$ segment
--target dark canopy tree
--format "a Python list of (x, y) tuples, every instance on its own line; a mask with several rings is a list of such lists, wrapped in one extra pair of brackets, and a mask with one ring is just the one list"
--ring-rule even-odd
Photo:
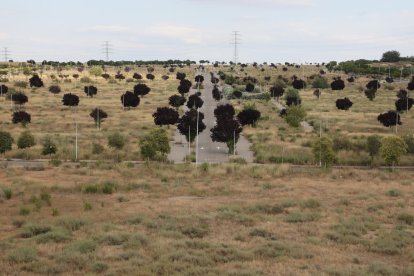
[(35, 88), (43, 87), (44, 85), (43, 81), (41, 79), (38, 75), (34, 75), (29, 79), (30, 87), (37, 87)]
[(299, 79), (295, 79), (292, 83), (292, 85), (294, 88), (300, 90), (298, 89), (302, 89), (306, 88), (306, 82), (303, 80)]
[(155, 113), (153, 113), (154, 122), (155, 124), (160, 126), (167, 125), (172, 125), (176, 124), (179, 118), (179, 114), (178, 113), (175, 109), (167, 107), (158, 107)]
[(397, 91), (397, 97), (400, 99), (406, 99), (408, 97), (408, 93), (407, 90), (401, 89), (400, 89), (398, 93)]
[(186, 74), (182, 72), (177, 72), (176, 75), (176, 79), (181, 80), (181, 81), (185, 79), (186, 78)]
[(0, 84), (0, 96), (4, 96), (2, 95), (8, 93), (8, 87), (6, 85), (2, 84), (1, 86)]
[(246, 92), (253, 92), (255, 87), (256, 86), (252, 83), (251, 82), (247, 83), (245, 88)]
[(229, 153), (234, 152), (235, 146), (240, 136), (242, 129), (241, 125), (236, 119), (232, 118), (227, 118), (222, 120), (218, 120), (216, 125), (211, 129), (211, 137), (214, 142), (220, 142), (225, 143), (228, 147)]
[(217, 101), (219, 101), (221, 98), (221, 91), (217, 88), (219, 87), (215, 86), (214, 87), (212, 91), (212, 97)]
[(155, 78), (155, 76), (153, 74), (149, 73), (146, 75), (146, 78), (149, 80), (154, 80)]
[(12, 121), (14, 124), (23, 123), (21, 124), (25, 125), (31, 122), (31, 115), (28, 113), (24, 111), (17, 111), (12, 114)]
[(195, 82), (198, 83), (203, 83), (204, 79), (205, 78), (201, 75), (197, 75), (196, 77), (195, 75)]
[(96, 108), (88, 115), (94, 119), (96, 126), (100, 129), (101, 122), (108, 118), (108, 114), (104, 111), (102, 109)]
[(134, 73), (133, 76), (133, 78), (137, 80), (141, 80), (142, 79), (142, 75), (138, 73)]
[(126, 79), (125, 78), (125, 77), (122, 73), (118, 71), (116, 75), (115, 74), (115, 79), (120, 80)]
[(409, 91), (413, 91), (414, 89), (414, 77), (412, 77), (411, 81), (408, 83), (407, 88)]
[(51, 85), (49, 88), (49, 92), (51, 92), (53, 94), (57, 94), (61, 92), (61, 90), (60, 86), (56, 85)]
[(241, 91), (237, 90), (234, 90), (232, 94), (233, 98), (238, 99), (240, 99), (242, 96), (243, 95)]
[(176, 108), (177, 109), (181, 106), (185, 104), (186, 100), (187, 99), (183, 96), (179, 95), (173, 95), (169, 97), (169, 105)]
[(203, 101), (200, 97), (200, 96), (196, 94), (192, 94), (194, 95), (189, 96), (187, 103), (187, 107), (190, 109), (196, 109), (201, 108), (204, 102)]
[(95, 86), (89, 85), (91, 86), (86, 86), (84, 87), (84, 91), (87, 96), (92, 98), (93, 96), (97, 94), (98, 90)]
[(316, 89), (313, 93), (313, 95), (317, 97), (319, 99), (321, 95), (321, 93), (320, 89)]
[(352, 83), (356, 80), (355, 79), (352, 75), (351, 77), (347, 78), (347, 81), (351, 83)]
[(134, 94), (138, 96), (143, 96), (148, 94), (151, 90), (146, 84), (138, 83), (140, 84), (135, 85), (134, 88)]
[(393, 83), (394, 81), (395, 80), (391, 77), (386, 77), (385, 79), (387, 83)]
[(399, 52), (395, 50), (391, 50), (391, 51), (384, 52), (381, 59), (382, 62), (396, 62), (400, 61), (400, 54)]
[(230, 104), (221, 104), (223, 105), (218, 105), (214, 110), (214, 116), (215, 116), (217, 120), (221, 120), (231, 118), (235, 115), (235, 111), (234, 107)]
[(169, 76), (167, 75), (163, 75), (161, 78), (165, 81), (169, 79)]
[(387, 127), (389, 127), (397, 125), (397, 124), (400, 125), (402, 124), (400, 120), (400, 115), (398, 112), (394, 111), (388, 111), (388, 112), (378, 115), (377, 120), (382, 124)]
[(121, 96), (121, 102), (124, 108), (125, 107), (129, 108), (133, 107), (137, 107), (138, 106), (140, 102), (140, 98), (134, 93), (127, 91), (126, 93)]
[(260, 111), (257, 110), (253, 108), (246, 108), (238, 113), (237, 118), (241, 125), (243, 126), (247, 125), (251, 125), (253, 127), (255, 126), (257, 121), (260, 117), (261, 115)]
[(352, 101), (348, 100), (350, 99), (346, 97), (347, 98), (342, 99), (338, 99), (336, 102), (336, 107), (341, 110), (347, 110), (352, 107), (353, 104)]
[(345, 87), (345, 83), (340, 77), (336, 77), (338, 78), (335, 78), (333, 82), (331, 84), (331, 89), (334, 90), (343, 90)]
[(278, 101), (280, 97), (283, 96), (284, 92), (285, 92), (284, 88), (280, 85), (275, 85), (270, 88), (270, 93), (272, 97), (277, 99)]
[(110, 76), (108, 73), (104, 73), (100, 76), (106, 80), (107, 80), (111, 77)]
[(180, 84), (177, 89), (178, 89), (178, 92), (182, 95), (183, 95), (189, 92), (191, 88), (192, 84), (189, 80), (185, 79), (184, 79), (180, 81)]
[(64, 95), (62, 101), (63, 105), (68, 106), (78, 106), (79, 102), (79, 97), (76, 95), (69, 93), (65, 94)]
[(371, 80), (366, 86), (367, 89), (371, 90), (375, 90), (375, 91), (379, 89), (381, 86), (379, 80)]
[(10, 96), (12, 101), (16, 104), (21, 106), (28, 102), (28, 97), (22, 92), (18, 92), (16, 93), (11, 93)]
[[(178, 120), (178, 124), (177, 127), (180, 133), (181, 134), (185, 136), (187, 141), (189, 142), (193, 142), (196, 136), (203, 131), (206, 127), (207, 126), (203, 123), (204, 115), (202, 112), (198, 112), (197, 110), (192, 109), (188, 111)], [(198, 114), (198, 133), (197, 130), (197, 112)]]
[(406, 97), (404, 98), (400, 98), (395, 102), (396, 110), (399, 112), (407, 111), (411, 109), (413, 105), (414, 101), (412, 98), (408, 98)]
[(365, 93), (366, 97), (371, 101), (373, 101), (375, 99), (376, 95), (377, 89), (366, 89), (364, 93)]

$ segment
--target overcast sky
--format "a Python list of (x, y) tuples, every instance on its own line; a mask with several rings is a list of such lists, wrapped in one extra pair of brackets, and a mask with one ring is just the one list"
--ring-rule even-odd
[(345, 1), (329, 0), (125, 0), (69, 0), (1, 0), (0, 19), (0, 48), (8, 47), (14, 60), (74, 60), (105, 59), (102, 49), (104, 41), (110, 41), (113, 47), (113, 52), (109, 58), (115, 60), (190, 59), (194, 60), (207, 59), (211, 61), (228, 61), (233, 60), (232, 31), (240, 31), (239, 60), (243, 62), (316, 62), (364, 58), (371, 59), (379, 59), (384, 51), (394, 49), (400, 51), (403, 56), (414, 55), (414, 0), (349, 0)]

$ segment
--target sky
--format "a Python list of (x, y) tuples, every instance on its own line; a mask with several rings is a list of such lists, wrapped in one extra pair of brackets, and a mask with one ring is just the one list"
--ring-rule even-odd
[(31, 0), (1, 0), (0, 19), (0, 51), (7, 47), (10, 52), (10, 58), (16, 61), (34, 60), (79, 61), (83, 62), (92, 59), (106, 59), (103, 50), (104, 41), (109, 41), (111, 45), (110, 60), (155, 60), (182, 59), (220, 61), (233, 61), (234, 49), (232, 31), (239, 31), (241, 35), (238, 47), (239, 62), (292, 62), (296, 63), (338, 61), (363, 58), (368, 59), (380, 59), (383, 52), (396, 49), (403, 56), (414, 56), (414, 21), (411, 14), (414, 9), (414, 0), (349, 0), (345, 1), (329, 0), (123, 0)]

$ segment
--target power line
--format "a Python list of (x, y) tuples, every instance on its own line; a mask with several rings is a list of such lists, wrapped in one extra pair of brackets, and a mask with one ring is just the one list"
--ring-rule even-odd
[(4, 47), (3, 51), (2, 52), (2, 53), (4, 57), (4, 61), (7, 62), (9, 61), (9, 54), (11, 53), (8, 49), (8, 47)]
[(112, 45), (109, 41), (105, 41), (103, 45), (103, 53), (104, 53), (106, 57), (106, 61), (109, 61), (109, 54), (110, 54), (114, 53), (112, 52), (113, 50)]
[(238, 45), (240, 45), (240, 39), (239, 37), (241, 36), (239, 31), (233, 31), (232, 34), (233, 37), (234, 35), (234, 40), (229, 44), (232, 44), (234, 47), (234, 51), (233, 60), (235, 65), (237, 65), (238, 61)]

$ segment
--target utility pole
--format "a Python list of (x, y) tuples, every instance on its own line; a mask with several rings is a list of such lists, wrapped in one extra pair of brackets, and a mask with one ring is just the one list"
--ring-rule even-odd
[(196, 167), (197, 169), (198, 161), (198, 149), (199, 135), (198, 134), (199, 130), (199, 109), (197, 109), (197, 118), (196, 133), (197, 137), (196, 135)]
[(233, 60), (235, 65), (237, 65), (238, 61), (238, 45), (240, 45), (240, 39), (239, 37), (241, 36), (239, 31), (234, 31), (233, 30), (232, 35), (234, 38), (234, 39), (231, 43), (234, 47), (234, 51)]
[(4, 57), (4, 61), (7, 62), (9, 61), (9, 57), (10, 51), (9, 52), (8, 47), (4, 47), (3, 51), (2, 52), (2, 53)]
[(104, 53), (106, 57), (106, 60), (108, 63), (109, 59), (109, 54), (112, 54), (113, 48), (112, 44), (108, 41), (104, 41), (103, 48), (103, 53)]

